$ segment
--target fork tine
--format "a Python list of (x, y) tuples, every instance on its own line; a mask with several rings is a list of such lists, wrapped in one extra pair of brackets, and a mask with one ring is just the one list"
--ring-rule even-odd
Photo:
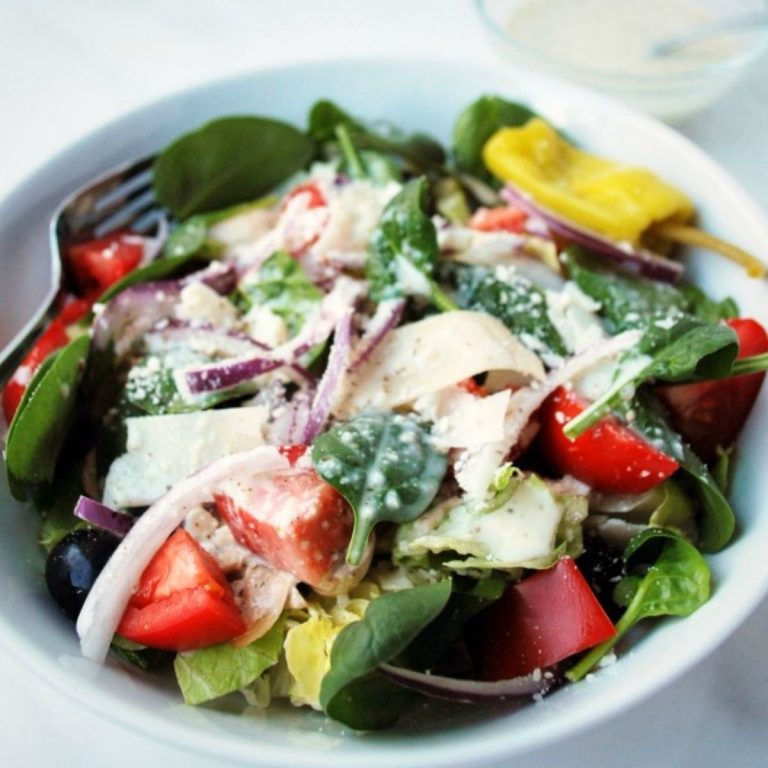
[(151, 187), (151, 170), (155, 157), (149, 156), (111, 171), (84, 187), (78, 190), (63, 202), (55, 217), (55, 233), (58, 247), (62, 241), (73, 238), (78, 239), (92, 235), (95, 227), (100, 226), (113, 213), (117, 212), (127, 202), (141, 196)]
[(151, 186), (151, 182), (152, 176), (151, 169), (140, 171), (137, 175), (126, 178), (117, 186), (109, 190), (94, 202), (93, 209), (95, 213), (103, 213), (120, 204), (125, 198), (129, 198), (135, 193), (139, 193)]
[(93, 230), (95, 237), (101, 237), (112, 231), (128, 227), (134, 221), (144, 214), (158, 207), (152, 189), (145, 189), (134, 197), (126, 200), (122, 200), (120, 206), (114, 206), (103, 216), (99, 216)]
[(139, 216), (130, 223), (130, 230), (138, 234), (145, 235), (156, 234), (161, 223), (165, 219), (167, 222), (167, 215), (162, 209), (156, 206)]

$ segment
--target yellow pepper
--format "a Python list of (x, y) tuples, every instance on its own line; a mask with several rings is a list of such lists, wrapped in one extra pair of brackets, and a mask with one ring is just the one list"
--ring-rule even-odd
[(653, 224), (660, 222), (686, 223), (693, 216), (694, 208), (688, 197), (647, 170), (625, 166), (585, 152), (569, 144), (550, 125), (540, 118), (533, 118), (522, 127), (500, 129), (486, 143), (483, 150), (484, 162), (492, 174), (529, 194), (539, 203), (568, 220), (617, 241), (628, 241), (636, 245), (645, 230)]

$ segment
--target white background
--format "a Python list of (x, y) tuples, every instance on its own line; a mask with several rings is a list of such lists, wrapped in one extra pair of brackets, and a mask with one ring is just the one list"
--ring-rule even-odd
[[(50, 155), (92, 128), (130, 109), (178, 89), (228, 74), (286, 63), (340, 57), (413, 56), (506, 65), (491, 46), (469, 0), (364, 0), (341, 2), (298, 0), (280, 4), (263, 0), (25, 0), (0, 0), (0, 197)], [(721, 649), (667, 690), (599, 728), (514, 761), (516, 768), (606, 766), (672, 768), (757, 768), (768, 764), (768, 601), (748, 621)], [(8, 658), (0, 657), (0, 764), (21, 767), (56, 764), (85, 766), (154, 766), (197, 768), (216, 764), (146, 741), (80, 709)], [(681, 129), (726, 167), (760, 203), (768, 204), (768, 62), (764, 59), (730, 95)]]

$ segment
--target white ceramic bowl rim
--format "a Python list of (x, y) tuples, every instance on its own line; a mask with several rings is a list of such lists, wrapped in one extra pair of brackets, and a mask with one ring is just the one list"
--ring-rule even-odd
[[(84, 679), (82, 686), (72, 684), (72, 676), (64, 674), (58, 660), (29, 643), (10, 615), (0, 614), (0, 645), (44, 680), (91, 711), (148, 736), (184, 750), (202, 752), (216, 758), (271, 765), (322, 766), (330, 761), (337, 766), (400, 766), (477, 765), (552, 742), (605, 719), (640, 701), (685, 672), (709, 653), (742, 622), (768, 590), (768, 570), (762, 569), (747, 583), (729, 591), (727, 601), (717, 603), (717, 620), (707, 625), (709, 631), (700, 635), (682, 658), (667, 654), (656, 659), (651, 674), (636, 676), (630, 690), (607, 686), (603, 696), (590, 698), (543, 726), (533, 723), (511, 743), (504, 729), (477, 725), (461, 731), (462, 740), (453, 739), (448, 752), (437, 749), (441, 736), (397, 740), (397, 733), (373, 737), (349, 737), (359, 740), (360, 750), (328, 753), (310, 748), (299, 751), (293, 746), (246, 742), (147, 716), (139, 707), (100, 689), (97, 679)], [(183, 107), (186, 99), (202, 99), (219, 89), (266, 85), (272, 76), (285, 75), (300, 78), (309, 71), (330, 81), (351, 66), (364, 69), (369, 80), (415, 69), (438, 80), (448, 66), (445, 61), (386, 59), (355, 59), (299, 64), (247, 73), (190, 88), (139, 108), (95, 130), (45, 162), (0, 204), (0, 211), (23, 200), (37, 184), (44, 180), (56, 163), (88, 147), (99, 153), (99, 146), (114, 130), (127, 130), (156, 115), (164, 105)], [(756, 204), (708, 156), (667, 127), (599, 95), (537, 75), (524, 74), (528, 89), (570, 96), (581, 103), (588, 103), (604, 118), (632, 124), (639, 136), (665, 144), (668, 149), (689, 157), (704, 174), (717, 179), (721, 192), (729, 197), (754, 224), (756, 234), (768, 245), (768, 226)], [(480, 81), (498, 82), (487, 68), (461, 67), (459, 71)], [(621, 662), (629, 668), (633, 662), (630, 654)], [(762, 526), (765, 531), (764, 545), (768, 546), (768, 526)]]

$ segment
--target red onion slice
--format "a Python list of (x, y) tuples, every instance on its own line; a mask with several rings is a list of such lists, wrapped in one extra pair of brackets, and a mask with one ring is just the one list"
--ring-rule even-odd
[(383, 675), (399, 685), (433, 697), (468, 703), (496, 701), (513, 698), (531, 697), (537, 694), (544, 694), (556, 683), (553, 675), (540, 672), (526, 676), (491, 682), (460, 679), (424, 673), (384, 664), (378, 668)]
[(406, 302), (404, 298), (384, 300), (380, 302), (367, 328), (358, 345), (356, 345), (354, 359), (348, 368), (351, 372), (367, 361), (375, 350), (392, 330), (399, 324)]
[(508, 184), (500, 193), (505, 201), (519, 208), (529, 215), (542, 218), (551, 232), (603, 256), (631, 271), (654, 279), (669, 282), (675, 282), (681, 277), (684, 268), (682, 264), (661, 256), (646, 249), (636, 247), (628, 243), (620, 244), (570, 222), (536, 202), (528, 195)]
[(116, 354), (125, 354), (139, 338), (163, 321), (171, 321), (183, 287), (201, 281), (219, 293), (229, 293), (236, 285), (237, 276), (233, 266), (216, 263), (204, 269), (179, 280), (151, 281), (130, 286), (111, 299), (97, 316), (93, 328), (93, 340), (96, 349), (104, 350), (113, 342)]
[(135, 341), (159, 322), (172, 316), (181, 289), (178, 281), (153, 281), (130, 286), (109, 301), (101, 312), (97, 315), (93, 328), (93, 342), (96, 349), (105, 350), (114, 342), (115, 354), (122, 355), (129, 351)]
[(97, 527), (110, 532), (120, 537), (125, 536), (134, 524), (135, 520), (132, 516), (116, 510), (93, 499), (81, 495), (76, 504), (74, 511), (75, 516)]
[(330, 352), (326, 369), (318, 385), (306, 424), (303, 431), (301, 443), (309, 445), (322, 431), (328, 419), (334, 399), (349, 363), (352, 338), (352, 329), (353, 311), (349, 310), (337, 323), (334, 334), (334, 342)]
[(196, 283), (203, 283), (221, 295), (225, 295), (232, 292), (236, 289), (238, 280), (238, 274), (235, 265), (231, 263), (225, 263), (218, 261), (213, 261), (206, 267), (185, 277), (180, 280), (182, 287)]
[(324, 297), (316, 313), (305, 322), (300, 332), (287, 343), (275, 348), (267, 354), (261, 354), (204, 365), (192, 367), (179, 371), (176, 378), (177, 384), (184, 397), (187, 393), (192, 396), (230, 388), (285, 365), (292, 365), (304, 354), (327, 339), (333, 332), (337, 324), (353, 307), (363, 290), (361, 282), (342, 277), (337, 280), (332, 291)]

